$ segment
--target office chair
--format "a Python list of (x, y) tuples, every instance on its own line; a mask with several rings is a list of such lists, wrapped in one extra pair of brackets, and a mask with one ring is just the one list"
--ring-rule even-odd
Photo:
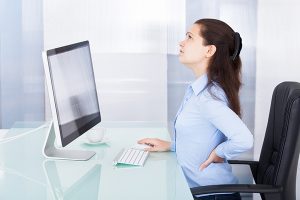
[(214, 185), (191, 188), (191, 192), (196, 200), (195, 195), (215, 193), (237, 192), (246, 193), (260, 193), (261, 198), (264, 200), (296, 200), (296, 178), (300, 147), (300, 83), (294, 82), (284, 82), (276, 86), (273, 93), (269, 116), (264, 140), (260, 156), (259, 161), (248, 161), (232, 160), (228, 162), (231, 164), (244, 164), (249, 165), (256, 184), (240, 184)]

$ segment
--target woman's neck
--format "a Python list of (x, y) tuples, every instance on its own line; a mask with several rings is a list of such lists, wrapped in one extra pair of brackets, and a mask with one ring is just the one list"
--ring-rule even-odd
[(207, 67), (202, 67), (204, 66), (200, 67), (193, 67), (192, 69), (195, 76), (197, 78), (201, 77), (201, 76), (207, 72)]

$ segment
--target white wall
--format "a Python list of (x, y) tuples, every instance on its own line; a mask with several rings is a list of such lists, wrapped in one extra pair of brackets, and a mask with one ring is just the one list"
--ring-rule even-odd
[(20, 1), (0, 0), (0, 128), (9, 128), (17, 121), (44, 121), (44, 89), (43, 85), (44, 79), (44, 74), (42, 65), (41, 52), (43, 44), (43, 23), (42, 14), (43, 2), (39, 0), (24, 0)]
[[(274, 87), (279, 83), (285, 81), (295, 81), (300, 82), (300, 61), (299, 57), (300, 47), (300, 25), (299, 21), (300, 15), (300, 1), (294, 0), (258, 0), (258, 11), (257, 56), (256, 90), (255, 127), (255, 144), (254, 155), (255, 159), (258, 159), (262, 144), (267, 123), (270, 105), (271, 97)], [(297, 199), (300, 200), (300, 170), (299, 166), (298, 164)]]
[[(167, 119), (167, 50), (168, 20), (174, 21), (171, 23), (176, 23), (173, 18), (169, 18), (170, 13), (177, 13), (174, 11), (181, 9), (177, 6), (168, 7), (166, 6), (172, 2), (167, 0), (89, 0), (85, 1), (77, 0), (53, 0), (49, 1), (44, 1), (44, 45), (45, 49), (53, 48), (58, 46), (89, 39), (91, 46), (92, 56), (94, 63), (95, 75), (98, 91), (101, 114), (104, 121), (153, 121), (166, 123)], [(46, 102), (46, 115), (48, 119), (51, 115), (49, 111), (48, 100)]]

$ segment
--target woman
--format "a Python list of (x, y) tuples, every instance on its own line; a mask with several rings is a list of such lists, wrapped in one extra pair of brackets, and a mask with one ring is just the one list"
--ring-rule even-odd
[[(152, 147), (147, 148), (148, 151), (175, 151), (177, 156), (178, 161), (182, 168), (190, 188), (207, 185), (228, 184), (236, 184), (238, 181), (232, 172), (231, 167), (226, 161), (252, 148), (253, 142), (253, 136), (240, 118), (240, 104), (238, 94), (241, 84), (240, 78), (241, 72), (241, 60), (239, 54), (242, 47), (242, 42), (239, 34), (233, 31), (231, 27), (222, 21), (214, 19), (202, 19), (195, 22), (186, 34), (186, 38), (180, 44), (179, 61), (192, 70), (197, 79), (188, 86), (183, 102), (175, 118), (174, 128), (175, 132), (171, 142), (150, 138), (143, 139), (138, 142), (141, 144), (148, 144)], [(241, 199), (239, 193), (219, 194), (198, 197), (198, 199), (232, 199)]]

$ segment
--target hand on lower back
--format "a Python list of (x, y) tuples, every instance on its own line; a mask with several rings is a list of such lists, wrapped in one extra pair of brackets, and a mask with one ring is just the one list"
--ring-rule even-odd
[(205, 162), (200, 165), (200, 170), (202, 170), (209, 166), (212, 163), (222, 163), (224, 162), (224, 158), (219, 157), (216, 153), (215, 150), (213, 150), (208, 158)]

